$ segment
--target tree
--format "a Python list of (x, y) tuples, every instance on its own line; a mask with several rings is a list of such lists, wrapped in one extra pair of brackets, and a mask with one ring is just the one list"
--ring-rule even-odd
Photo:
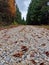
[(18, 6), (16, 4), (16, 14), (15, 21), (20, 24), (21, 24), (21, 12), (19, 10)]
[(14, 21), (15, 13), (16, 9), (15, 11), (15, 0), (0, 0), (0, 18), (1, 22), (0, 23), (2, 23), (4, 25), (8, 25), (12, 23)]
[(49, 0), (31, 0), (31, 2), (28, 8), (28, 11), (26, 20), (27, 24), (35, 24), (33, 25), (37, 24), (35, 25), (44, 24), (48, 24), (48, 15), (49, 5), (48, 7), (47, 3)]
[(21, 23), (25, 25), (26, 25), (26, 20), (25, 22), (24, 16)]

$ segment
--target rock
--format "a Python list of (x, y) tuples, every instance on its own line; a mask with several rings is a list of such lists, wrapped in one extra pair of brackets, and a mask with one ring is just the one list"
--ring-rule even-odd
[(49, 58), (47, 58), (48, 63), (49, 62)]
[(11, 60), (10, 56), (7, 56), (3, 58), (6, 60), (4, 61), (9, 62)]
[(5, 65), (2, 63), (0, 63), (0, 65)]
[(2, 56), (2, 51), (0, 51), (0, 56)]
[(27, 61), (21, 61), (22, 65), (27, 65), (26, 62)]
[(23, 55), (22, 58), (22, 60), (25, 60), (27, 57), (27, 55)]
[(47, 58), (44, 59), (49, 62), (49, 57)]
[(36, 60), (34, 61), (37, 63), (40, 61)]
[(30, 57), (34, 57), (35, 56), (35, 52), (33, 51), (30, 52)]
[(21, 58), (17, 58), (17, 61), (15, 62), (19, 63), (23, 60)]
[(30, 60), (31, 59), (30, 55), (27, 55), (27, 59)]
[(5, 61), (3, 59), (0, 61), (0, 65), (4, 65)]

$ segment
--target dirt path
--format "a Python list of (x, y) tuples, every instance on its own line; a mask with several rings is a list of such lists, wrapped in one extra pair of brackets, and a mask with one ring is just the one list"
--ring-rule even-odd
[(40, 28), (32, 26), (18, 26), (18, 27), (7, 29), (1, 30), (0, 33), (0, 65), (49, 65), (49, 30), (42, 28)]

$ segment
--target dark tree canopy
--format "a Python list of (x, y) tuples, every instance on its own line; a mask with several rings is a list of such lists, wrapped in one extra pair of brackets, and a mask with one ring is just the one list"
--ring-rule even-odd
[(0, 23), (7, 24), (5, 25), (10, 24), (14, 21), (14, 19), (16, 10), (15, 7), (15, 0), (0, 0)]
[(46, 4), (49, 2), (49, 0), (31, 0), (31, 2), (28, 8), (28, 11), (26, 20), (27, 24), (39, 25), (40, 24), (49, 24), (49, 5)]
[(21, 22), (21, 13), (17, 5), (16, 6), (16, 14), (15, 21), (20, 24)]

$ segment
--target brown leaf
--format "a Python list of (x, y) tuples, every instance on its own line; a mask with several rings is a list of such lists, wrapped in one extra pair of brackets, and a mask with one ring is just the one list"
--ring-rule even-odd
[(31, 62), (34, 64), (36, 64), (35, 60), (32, 59)]
[(2, 45), (3, 44), (0, 44), (0, 48)]
[(26, 51), (24, 52), (28, 51), (28, 48), (26, 46), (23, 46), (21, 47), (22, 51)]
[(15, 57), (22, 57), (23, 53), (24, 52), (21, 51), (17, 52), (14, 54), (12, 55)]
[(19, 40), (22, 42), (23, 42), (23, 40)]
[(42, 46), (46, 46), (45, 42), (44, 44), (43, 42)]
[(16, 44), (18, 41), (15, 41)]
[(44, 65), (44, 63), (40, 63), (40, 65)]
[(46, 56), (48, 56), (49, 58), (49, 51), (45, 52)]

